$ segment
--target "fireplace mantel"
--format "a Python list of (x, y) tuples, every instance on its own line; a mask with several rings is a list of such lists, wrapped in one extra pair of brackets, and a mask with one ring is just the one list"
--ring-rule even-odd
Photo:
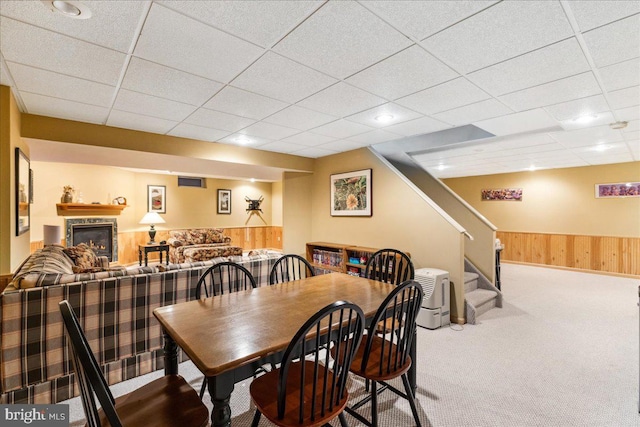
[(121, 211), (128, 206), (126, 205), (117, 205), (95, 204), (69, 203), (60, 203), (56, 204), (58, 216), (84, 216), (107, 215), (120, 215)]

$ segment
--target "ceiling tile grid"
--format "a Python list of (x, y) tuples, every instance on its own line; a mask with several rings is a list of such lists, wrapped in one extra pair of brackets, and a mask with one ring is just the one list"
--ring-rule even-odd
[[(213, 142), (242, 145), (269, 151), (316, 157), (472, 124), (497, 136), (486, 140), (481, 151), (473, 141), (467, 154), (460, 155), (463, 143), (426, 152), (420, 160), (435, 176), (446, 177), (508, 172), (534, 160), (539, 168), (640, 161), (640, 2), (636, 1), (384, 1), (174, 1), (85, 2), (93, 16), (88, 19), (70, 19), (47, 8), (44, 1), (0, 1), (0, 83), (10, 85), (23, 112)], [(620, 120), (629, 121), (627, 128), (612, 131), (608, 124)], [(496, 161), (520, 156), (526, 146), (527, 158), (517, 163)], [(528, 137), (543, 143), (521, 146)]]

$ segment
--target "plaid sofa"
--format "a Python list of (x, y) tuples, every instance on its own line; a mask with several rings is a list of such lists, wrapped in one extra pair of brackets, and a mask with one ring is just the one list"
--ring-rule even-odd
[[(0, 404), (46, 404), (59, 402), (77, 396), (79, 392), (74, 376), (63, 325), (58, 305), (61, 300), (68, 300), (78, 315), (91, 347), (110, 385), (163, 368), (162, 331), (153, 314), (154, 308), (193, 299), (197, 281), (204, 269), (218, 262), (229, 259), (242, 264), (252, 272), (259, 286), (267, 285), (270, 269), (281, 254), (276, 252), (264, 252), (256, 255), (220, 258), (198, 263), (162, 266), (164, 271), (105, 278), (6, 291), (0, 295)], [(180, 360), (186, 360), (186, 356), (180, 355)]]

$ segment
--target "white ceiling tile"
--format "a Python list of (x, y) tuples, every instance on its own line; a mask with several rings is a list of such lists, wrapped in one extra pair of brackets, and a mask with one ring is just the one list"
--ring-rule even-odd
[[(488, 151), (502, 151), (515, 149), (519, 149), (523, 147), (549, 146), (549, 144), (559, 144), (547, 134), (539, 133), (540, 134), (524, 135), (518, 135), (507, 138), (504, 138), (492, 143), (482, 144), (481, 147)], [(561, 146), (558, 146), (559, 149), (565, 147)]]
[(620, 109), (637, 105), (640, 105), (640, 86), (632, 87), (620, 90), (614, 91), (608, 93), (608, 99), (612, 109)]
[(566, 147), (577, 147), (602, 143), (609, 143), (622, 141), (624, 139), (621, 131), (612, 129), (608, 126), (600, 126), (591, 128), (562, 132), (554, 132), (549, 134), (552, 138), (561, 144)]
[(487, 99), (491, 96), (474, 85), (464, 78), (459, 78), (428, 89), (399, 99), (395, 101), (396, 103), (427, 115), (447, 110)]
[(458, 126), (467, 124), (482, 120), (513, 113), (513, 111), (495, 99), (489, 99), (487, 100), (457, 108), (440, 113), (432, 115), (433, 118), (450, 124)]
[(362, 124), (341, 119), (313, 129), (310, 132), (339, 139), (346, 138), (373, 130), (373, 128)]
[(414, 45), (346, 79), (347, 82), (388, 99), (395, 99), (430, 87), (454, 78), (459, 75), (428, 53), (418, 45)]
[(328, 2), (275, 46), (274, 50), (289, 58), (338, 78), (345, 78), (376, 62), (381, 60), (410, 45), (411, 41), (356, 2)]
[(127, 89), (196, 106), (200, 106), (224, 86), (220, 83), (171, 68), (133, 57), (130, 62), (121, 87)]
[(584, 115), (570, 119), (564, 120), (560, 122), (563, 129), (569, 130), (592, 127), (596, 126), (607, 125), (610, 123), (615, 122), (615, 120), (612, 113), (608, 111), (595, 114), (593, 113)]
[(429, 51), (453, 67), (456, 71), (468, 73), (522, 54), (572, 36), (573, 31), (559, 2), (506, 1), (497, 4), (430, 37), (421, 42)]
[(589, 145), (573, 148), (572, 151), (580, 156), (585, 155), (591, 156), (604, 153), (611, 154), (629, 153), (629, 148), (625, 142), (616, 142), (618, 143), (601, 144), (603, 143)]
[(605, 156), (601, 153), (595, 153), (597, 154), (586, 156), (585, 154), (579, 157), (583, 158), (588, 164), (593, 165), (620, 163), (630, 162), (635, 161), (631, 153), (621, 153), (613, 154)]
[(125, 54), (108, 49), (10, 19), (2, 17), (0, 21), (0, 48), (5, 60), (19, 63), (114, 86), (117, 84), (121, 70), (126, 59)]
[(509, 135), (546, 129), (556, 127), (558, 127), (558, 123), (543, 109), (536, 109), (481, 121), (474, 123), (474, 125), (491, 133), (497, 136)]
[(120, 51), (125, 53), (129, 50), (139, 22), (143, 15), (146, 2), (140, 1), (114, 2), (110, 1), (92, 1), (84, 3), (90, 10), (92, 14), (90, 20), (74, 19), (67, 19), (59, 13), (54, 13), (45, 6), (44, 2), (36, 1), (1, 1), (0, 14), (24, 22), (28, 22), (36, 26), (53, 31), (81, 40)]
[(287, 103), (263, 96), (230, 86), (226, 86), (203, 106), (206, 108), (222, 111), (240, 116), (259, 120), (272, 114), (286, 107)]
[(497, 2), (495, 1), (416, 1), (410, 0), (376, 1), (362, 1), (361, 3), (404, 33), (416, 39), (421, 40), (458, 22)]
[[(625, 132), (624, 135), (625, 139), (628, 141), (632, 141), (640, 139), (640, 131), (633, 131), (629, 132)], [(640, 160), (640, 157), (639, 159), (636, 160)]]
[(238, 133), (251, 136), (256, 136), (262, 138), (273, 140), (277, 140), (291, 136), (300, 132), (300, 130), (273, 124), (262, 122), (258, 122), (247, 127), (238, 132)]
[(112, 110), (110, 113), (106, 124), (109, 126), (137, 130), (154, 133), (165, 134), (178, 124), (177, 122), (130, 112), (126, 112), (117, 110)]
[(235, 145), (248, 147), (253, 148), (261, 146), (273, 142), (273, 140), (256, 136), (251, 136), (241, 133), (234, 133), (218, 140), (218, 142)]
[(467, 75), (469, 79), (486, 91), (494, 95), (501, 95), (549, 82), (590, 70), (590, 67), (576, 39), (571, 38), (509, 60), (496, 64)]
[(337, 119), (337, 117), (315, 111), (300, 107), (296, 105), (292, 105), (264, 119), (264, 122), (267, 122), (301, 130), (305, 130), (319, 126), (335, 120)]
[(282, 141), (274, 141), (260, 146), (260, 149), (263, 150), (278, 152), (283, 153), (292, 153), (300, 150), (306, 147), (300, 145)]
[(293, 152), (295, 155), (312, 158), (317, 158), (326, 156), (337, 153), (337, 151), (324, 149), (315, 147), (308, 147), (301, 150)]
[(350, 115), (387, 102), (384, 98), (379, 97), (347, 84), (339, 82), (299, 102), (298, 105), (318, 111), (342, 117)]
[(597, 95), (589, 97), (583, 98), (544, 107), (544, 109), (556, 119), (560, 121), (597, 113), (609, 110), (609, 107), (603, 95)]
[(583, 34), (584, 40), (597, 67), (602, 67), (634, 58), (638, 56), (640, 51), (640, 15), (635, 15), (590, 31)]
[(633, 141), (627, 141), (627, 145), (629, 149), (634, 157), (635, 162), (636, 161), (640, 160), (640, 140), (635, 140)]
[(52, 72), (15, 63), (7, 62), (7, 66), (17, 86), (24, 92), (29, 92), (47, 96), (69, 100), (104, 107), (110, 107), (115, 93), (115, 87), (78, 78)]
[(640, 130), (640, 120), (631, 120), (633, 121), (629, 121), (627, 127), (626, 126), (623, 130), (623, 133), (634, 132)]
[(233, 85), (249, 91), (257, 93), (273, 98), (294, 103), (333, 84), (336, 80), (312, 69), (271, 52), (268, 52), (252, 65), (233, 81)]
[(32, 114), (59, 118), (84, 122), (100, 124), (104, 124), (110, 111), (107, 108), (66, 100), (30, 93), (22, 93), (21, 91), (20, 96), (24, 103), (26, 108), (26, 112)]
[(297, 145), (312, 146), (317, 146), (337, 139), (332, 137), (312, 133), (310, 132), (303, 132), (298, 134), (282, 139), (283, 142), (289, 142)]
[(584, 73), (541, 85), (502, 96), (499, 99), (517, 111), (522, 111), (531, 109), (560, 103), (601, 93), (601, 90), (596, 80), (591, 72)]
[(192, 105), (177, 102), (153, 96), (131, 91), (122, 88), (118, 93), (113, 108), (123, 111), (135, 113), (144, 112), (145, 115), (174, 121), (181, 121), (195, 111), (196, 107)]
[(603, 82), (606, 91), (614, 91), (620, 89), (627, 88), (640, 85), (640, 58), (637, 58), (599, 69), (599, 72)]
[[(137, 42), (134, 55), (154, 62), (221, 82), (226, 83), (236, 76), (262, 53), (263, 49), (247, 42), (168, 9), (157, 4), (153, 4), (145, 22), (144, 30)], [(171, 37), (165, 37), (168, 28), (181, 29), (171, 33)]]
[(322, 5), (322, 1), (190, 1), (180, 1), (172, 0), (158, 2), (167, 7), (241, 38), (252, 42), (264, 47), (269, 47), (290, 31), (297, 24), (317, 8)]
[(376, 130), (369, 132), (353, 136), (348, 138), (348, 140), (358, 143), (362, 145), (368, 145), (395, 140), (403, 137), (398, 134), (392, 133), (385, 130), (380, 129), (376, 129)]
[(385, 130), (394, 133), (405, 136), (410, 136), (431, 133), (452, 127), (451, 125), (434, 119), (430, 117), (421, 118), (386, 127)]
[(235, 132), (252, 124), (256, 121), (253, 120), (221, 112), (200, 108), (188, 117), (185, 121), (186, 123), (216, 129), (223, 130), (231, 132)]
[(630, 107), (623, 109), (615, 110), (616, 116), (619, 120), (626, 121), (640, 120), (640, 105)]
[(228, 131), (218, 130), (184, 123), (180, 123), (167, 134), (169, 135), (192, 139), (213, 142), (230, 135)]
[[(420, 114), (408, 109), (393, 103), (387, 103), (368, 110), (346, 117), (346, 120), (352, 121), (376, 128), (388, 127), (389, 126), (410, 120), (416, 119), (421, 117)], [(382, 116), (390, 116), (390, 118), (383, 120), (377, 119)]]
[(581, 31), (585, 32), (592, 29), (640, 12), (640, 2), (624, 0), (620, 1), (608, 0), (588, 0), (574, 1), (567, 2), (570, 9), (575, 17)]
[(349, 140), (336, 140), (338, 141), (331, 142), (318, 146), (317, 148), (329, 150), (337, 152), (341, 152), (353, 150), (368, 145), (359, 143)]

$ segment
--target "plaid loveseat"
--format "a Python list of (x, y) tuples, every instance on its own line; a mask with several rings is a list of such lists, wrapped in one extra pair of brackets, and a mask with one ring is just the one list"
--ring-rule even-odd
[[(190, 264), (162, 266), (165, 271), (137, 274), (6, 291), (0, 295), (0, 403), (7, 404), (29, 403), (44, 404), (60, 402), (79, 394), (73, 370), (58, 304), (61, 300), (68, 300), (78, 315), (96, 358), (102, 367), (109, 385), (164, 368), (162, 331), (153, 314), (154, 308), (193, 299), (197, 280), (205, 268), (229, 258), (217, 258), (209, 261)], [(252, 272), (259, 286), (267, 285), (270, 269), (281, 254), (273, 251), (256, 255), (230, 258), (242, 264)], [(186, 360), (181, 354), (180, 360)]]

